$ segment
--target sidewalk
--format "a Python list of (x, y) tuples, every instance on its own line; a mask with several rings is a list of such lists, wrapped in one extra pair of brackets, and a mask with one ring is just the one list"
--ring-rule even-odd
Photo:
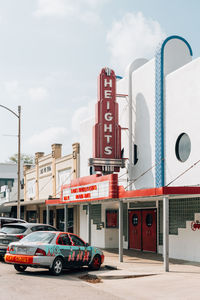
[[(137, 275), (163, 274), (165, 273), (164, 268), (163, 258), (161, 254), (153, 253), (143, 252), (132, 250), (124, 250), (123, 262), (119, 262), (118, 249), (107, 249), (103, 250), (105, 257), (104, 266), (110, 268), (110, 269), (115, 268), (109, 272), (109, 276), (112, 276), (114, 274), (121, 274), (128, 275), (126, 274)], [(169, 268), (169, 273), (172, 272), (195, 273), (200, 274), (200, 263), (186, 261), (174, 259), (170, 259)]]
[(180, 300), (200, 300), (200, 263), (192, 263), (192, 262), (170, 259), (169, 272), (165, 272), (162, 255), (151, 253), (145, 253), (132, 250), (124, 250), (123, 262), (119, 263), (118, 249), (107, 249), (103, 251), (105, 256), (105, 260), (103, 266), (98, 272), (91, 272), (101, 280), (101, 283), (94, 285), (100, 290), (108, 292), (118, 299), (133, 300)]

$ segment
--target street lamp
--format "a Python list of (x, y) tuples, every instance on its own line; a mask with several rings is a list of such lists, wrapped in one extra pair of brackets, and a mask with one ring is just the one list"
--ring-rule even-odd
[(5, 106), (0, 104), (0, 108), (1, 107), (9, 111), (13, 114), (18, 118), (18, 172), (17, 170), (18, 178), (18, 190), (17, 207), (17, 218), (21, 219), (20, 218), (20, 159), (21, 153), (20, 155), (21, 145), (21, 106), (18, 106), (18, 114), (16, 113), (12, 110)]

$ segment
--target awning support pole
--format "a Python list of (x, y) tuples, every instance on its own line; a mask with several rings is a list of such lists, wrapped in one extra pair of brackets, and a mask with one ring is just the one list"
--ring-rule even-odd
[(88, 242), (91, 246), (91, 204), (88, 204)]
[(164, 196), (163, 201), (163, 252), (164, 264), (164, 268), (165, 272), (169, 272), (169, 198), (168, 196)]
[(123, 201), (119, 200), (119, 261), (122, 262), (123, 262)]
[(50, 206), (46, 205), (46, 224), (49, 224), (49, 207)]
[(68, 205), (66, 205), (68, 204), (64, 205), (64, 231), (67, 232), (68, 230)]

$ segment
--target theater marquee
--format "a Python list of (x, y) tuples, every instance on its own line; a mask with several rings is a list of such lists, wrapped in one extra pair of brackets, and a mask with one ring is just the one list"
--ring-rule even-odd
[(118, 174), (112, 174), (101, 176), (95, 174), (95, 175), (83, 177), (76, 179), (72, 180), (70, 184), (64, 185), (61, 188), (61, 194), (60, 199), (52, 199), (46, 200), (46, 204), (54, 204), (73, 203), (77, 203), (94, 201), (101, 200), (110, 199), (114, 199), (118, 198)]

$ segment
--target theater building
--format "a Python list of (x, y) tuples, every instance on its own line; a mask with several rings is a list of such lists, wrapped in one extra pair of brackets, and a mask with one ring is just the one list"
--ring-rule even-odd
[[(113, 83), (109, 80), (113, 74), (111, 70), (105, 68), (106, 77), (104, 81), (104, 99), (98, 96), (97, 112), (105, 99), (107, 103), (95, 118), (81, 122), (80, 179), (62, 187), (61, 203), (77, 205), (80, 210), (80, 234), (82, 238), (102, 248), (117, 248), (136, 249), (140, 251), (163, 252), (163, 235), (169, 239), (169, 257), (195, 261), (200, 261), (200, 246), (199, 242), (200, 228), (200, 162), (199, 151), (200, 139), (199, 132), (200, 88), (199, 84), (200, 68), (200, 58), (192, 59), (192, 48), (184, 38), (177, 36), (170, 36), (159, 45), (154, 58), (150, 60), (143, 58), (135, 60), (127, 69), (124, 78), (116, 81), (116, 103), (112, 98)], [(162, 226), (169, 222), (169, 236)], [(113, 143), (113, 130), (119, 140)], [(163, 223), (163, 213), (168, 219)], [(97, 135), (99, 140), (94, 140)], [(120, 151), (118, 146), (121, 142)]]

